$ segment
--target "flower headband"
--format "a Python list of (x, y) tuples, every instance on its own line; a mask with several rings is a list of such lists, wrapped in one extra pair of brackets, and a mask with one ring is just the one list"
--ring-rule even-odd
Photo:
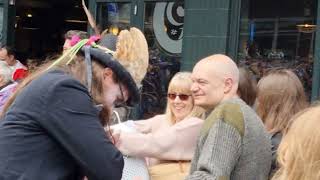
[(67, 53), (65, 53), (52, 64), (46, 69), (48, 70), (54, 67), (55, 66), (63, 64), (69, 65), (71, 63), (75, 56), (82, 47), (86, 45), (96, 48), (98, 48), (102, 50), (106, 53), (108, 53), (112, 55), (112, 57), (115, 53), (115, 52), (105, 47), (96, 44), (96, 41), (100, 40), (101, 37), (99, 36), (92, 36), (88, 39), (82, 39), (82, 41), (78, 35), (74, 35), (71, 39), (70, 44), (72, 47), (65, 52)]

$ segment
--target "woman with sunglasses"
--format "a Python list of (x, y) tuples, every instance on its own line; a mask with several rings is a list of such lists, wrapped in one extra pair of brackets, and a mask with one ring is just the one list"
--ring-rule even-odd
[[(151, 179), (164, 179), (168, 180), (173, 179), (178, 180), (183, 179), (188, 172), (189, 168), (188, 166), (193, 156), (196, 145), (197, 138), (204, 120), (198, 118), (202, 116), (204, 111), (198, 107), (194, 106), (193, 98), (190, 90), (192, 82), (191, 77), (191, 73), (187, 72), (179, 72), (174, 76), (169, 84), (168, 91), (168, 96), (167, 109), (165, 114), (159, 115), (149, 119), (134, 122), (134, 125), (138, 133), (128, 133), (120, 131), (116, 131), (112, 134), (115, 140), (115, 144), (123, 154), (131, 156), (146, 158)], [(175, 166), (172, 166), (173, 163), (178, 164), (177, 169), (182, 172), (172, 174), (174, 171)], [(160, 176), (156, 165), (158, 165), (163, 164)], [(157, 174), (157, 178), (155, 178), (155, 174)], [(167, 172), (168, 169), (172, 172)]]

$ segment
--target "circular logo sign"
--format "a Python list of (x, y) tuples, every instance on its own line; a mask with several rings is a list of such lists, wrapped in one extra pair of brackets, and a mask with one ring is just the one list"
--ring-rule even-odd
[(154, 9), (153, 20), (153, 28), (156, 39), (158, 43), (161, 47), (163, 49), (167, 52), (173, 54), (177, 54), (181, 53), (182, 45), (184, 17), (184, 6), (182, 2), (157, 2)]

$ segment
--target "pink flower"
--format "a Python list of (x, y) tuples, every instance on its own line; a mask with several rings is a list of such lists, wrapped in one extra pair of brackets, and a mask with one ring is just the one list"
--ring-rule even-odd
[(70, 44), (71, 47), (75, 45), (81, 40), (79, 36), (78, 35), (74, 35), (71, 37)]
[(99, 35), (94, 35), (90, 37), (88, 43), (87, 41), (86, 45), (91, 45), (97, 41), (101, 38)]

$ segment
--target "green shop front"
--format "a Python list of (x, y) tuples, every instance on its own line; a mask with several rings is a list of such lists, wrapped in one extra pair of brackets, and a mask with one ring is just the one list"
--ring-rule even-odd
[(249, 0), (234, 1), (228, 0), (182, 0), (178, 1), (140, 0), (98, 0), (90, 2), (90, 7), (102, 29), (107, 29), (111, 32), (117, 33), (121, 30), (134, 26), (144, 31), (150, 48), (151, 59), (158, 57), (163, 61), (179, 65), (180, 70), (190, 70), (198, 60), (208, 55), (216, 53), (225, 53), (232, 57), (239, 65), (248, 67), (258, 79), (271, 68), (290, 68), (297, 74), (302, 81), (308, 94), (313, 101), (319, 97), (319, 86), (320, 76), (319, 65), (320, 57), (318, 51), (320, 47), (319, 22), (317, 15), (320, 9), (316, 0), (263, 0), (259, 1)]
[(13, 42), (14, 31), (15, 13), (15, 0), (0, 0), (0, 41), (1, 43), (5, 43), (12, 44)]
[[(131, 27), (137, 27), (143, 31), (148, 41), (150, 56), (150, 63), (155, 73), (151, 75), (151, 80), (144, 83), (149, 84), (149, 90), (144, 94), (160, 102), (165, 102), (163, 96), (167, 90), (165, 86), (176, 71), (190, 70), (199, 59), (215, 53), (229, 54), (240, 66), (246, 66), (258, 79), (271, 68), (290, 68), (300, 77), (311, 100), (317, 100), (319, 96), (320, 69), (320, 57), (319, 53), (320, 47), (320, 20), (319, 16), (320, 6), (317, 0), (233, 0), (114, 0), (89, 0), (89, 8), (95, 17), (100, 28), (116, 34), (123, 29), (127, 29)], [(15, 0), (0, 0), (0, 27), (2, 31), (0, 35), (1, 42), (6, 43), (12, 42), (14, 25), (11, 20), (14, 13)], [(153, 78), (158, 80), (159, 86), (153, 84)], [(93, 31), (89, 27), (88, 31)]]

